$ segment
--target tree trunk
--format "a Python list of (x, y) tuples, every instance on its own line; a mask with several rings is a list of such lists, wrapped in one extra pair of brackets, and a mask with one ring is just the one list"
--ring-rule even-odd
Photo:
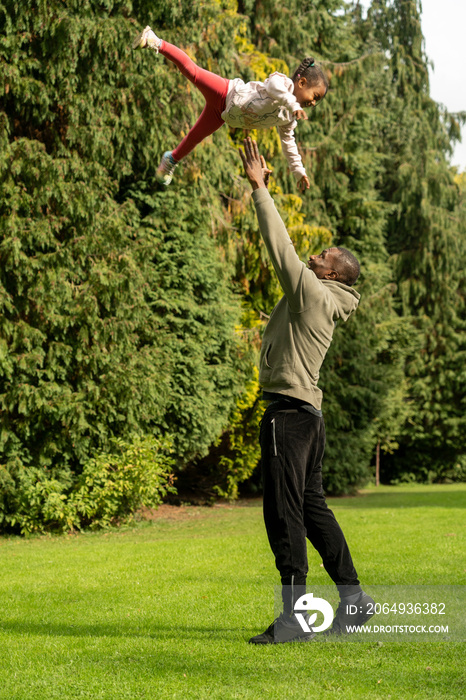
[(380, 441), (377, 442), (376, 451), (376, 462), (375, 481), (375, 485), (378, 486), (380, 485)]

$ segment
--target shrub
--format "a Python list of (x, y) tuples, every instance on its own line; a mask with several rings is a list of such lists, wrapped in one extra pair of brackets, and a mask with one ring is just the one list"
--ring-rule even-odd
[(159, 505), (168, 492), (175, 492), (171, 470), (174, 460), (169, 456), (172, 444), (167, 440), (146, 437), (134, 439), (132, 443), (127, 443), (121, 439), (112, 439), (116, 452), (99, 454), (88, 462), (77, 481), (77, 486), (70, 498), (82, 524), (94, 528), (105, 527), (114, 523), (128, 520), (137, 509), (143, 506), (152, 507)]
[[(0, 516), (0, 528), (10, 531), (19, 531), (23, 534), (42, 533), (48, 530), (63, 531), (71, 530), (79, 526), (79, 521), (76, 511), (68, 496), (70, 484), (70, 479), (61, 474), (57, 474), (55, 470), (49, 470), (39, 467), (25, 467), (21, 464), (17, 469), (15, 476), (9, 479), (9, 487), (4, 496)], [(1, 471), (6, 475), (6, 469)]]
[(130, 443), (116, 437), (110, 441), (113, 452), (97, 453), (88, 460), (79, 476), (75, 477), (69, 472), (33, 467), (18, 466), (14, 475), (7, 473), (5, 467), (0, 472), (3, 489), (3, 498), (0, 504), (0, 530), (18, 531), (22, 534), (41, 533), (49, 531), (62, 532), (89, 527), (93, 529), (130, 521), (135, 511), (142, 506), (154, 507), (160, 504), (167, 493), (174, 492), (170, 440), (151, 437), (134, 437)]

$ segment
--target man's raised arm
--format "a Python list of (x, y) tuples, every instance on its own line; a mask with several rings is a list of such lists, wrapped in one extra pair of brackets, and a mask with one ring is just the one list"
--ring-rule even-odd
[(265, 166), (265, 160), (259, 154), (257, 143), (249, 138), (244, 140), (244, 153), (240, 150), (240, 155), (242, 159), (245, 173), (253, 189), (252, 195), (258, 218), (260, 230), (281, 285), (290, 306), (297, 311), (301, 310), (304, 304), (308, 304), (314, 294), (322, 295), (322, 284), (299, 258), (283, 222), (267, 189), (268, 176), (270, 172)]

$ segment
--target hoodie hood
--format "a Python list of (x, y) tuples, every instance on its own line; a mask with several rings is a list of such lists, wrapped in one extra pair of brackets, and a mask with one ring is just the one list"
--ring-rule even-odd
[(340, 282), (329, 280), (322, 280), (322, 282), (331, 293), (336, 307), (336, 318), (340, 318), (345, 322), (356, 309), (359, 303), (360, 298), (360, 294), (351, 287)]

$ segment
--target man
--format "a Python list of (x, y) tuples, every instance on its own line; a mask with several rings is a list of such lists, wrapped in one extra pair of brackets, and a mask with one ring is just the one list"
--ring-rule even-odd
[[(251, 638), (250, 643), (263, 644), (310, 640), (316, 635), (302, 629), (293, 612), (296, 601), (304, 594), (308, 569), (306, 536), (321, 555), (324, 567), (337, 586), (341, 599), (330, 634), (347, 634), (346, 625), (360, 625), (369, 619), (374, 601), (362, 591), (344, 535), (326, 501), (322, 487), (322, 461), (325, 445), (325, 428), (321, 410), (322, 394), (317, 385), (320, 368), (331, 342), (335, 324), (338, 319), (345, 321), (358, 306), (360, 295), (351, 288), (359, 274), (359, 263), (349, 251), (335, 246), (310, 257), (307, 266), (300, 261), (266, 186), (269, 173), (255, 143), (248, 138), (244, 142), (244, 153), (240, 151), (246, 175), (253, 189), (252, 195), (262, 236), (284, 293), (271, 315), (262, 342), (259, 380), (269, 404), (262, 421), (260, 438), (263, 476), (264, 518), (269, 541), (281, 577), (283, 611), (264, 633)], [(348, 615), (348, 611), (357, 609), (356, 614)]]

